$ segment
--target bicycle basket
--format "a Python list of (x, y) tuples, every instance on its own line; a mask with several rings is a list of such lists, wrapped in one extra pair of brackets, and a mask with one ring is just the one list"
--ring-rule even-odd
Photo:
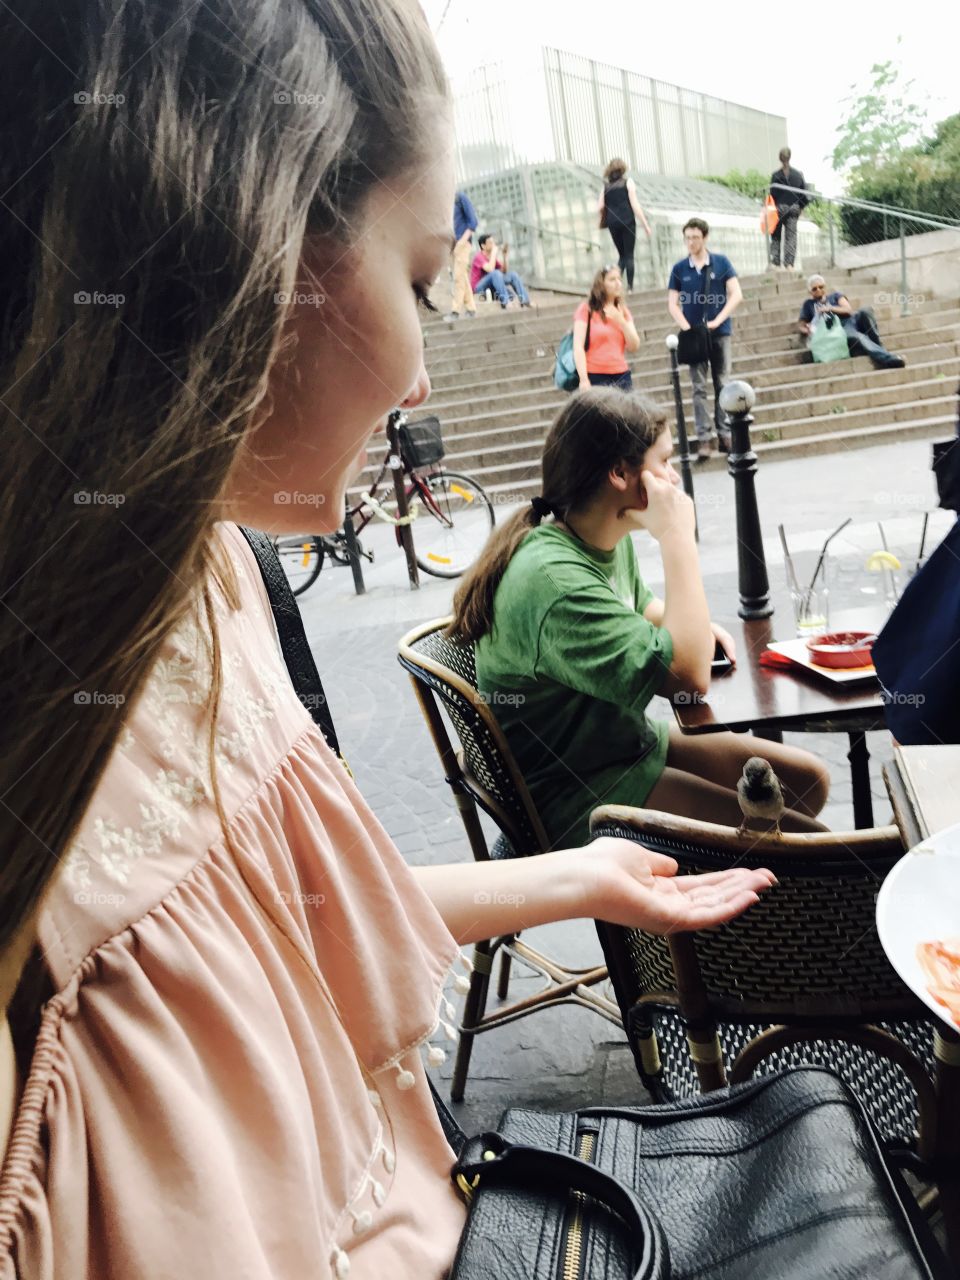
[(431, 416), (413, 423), (404, 424), (399, 427), (398, 434), (400, 449), (404, 461), (411, 470), (420, 470), (433, 465), (440, 461), (445, 455), (440, 422), (437, 417)]

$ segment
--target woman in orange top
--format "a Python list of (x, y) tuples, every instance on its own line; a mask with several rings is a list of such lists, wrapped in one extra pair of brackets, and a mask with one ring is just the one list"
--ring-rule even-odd
[(614, 385), (624, 390), (632, 390), (632, 379), (625, 353), (637, 351), (640, 345), (639, 337), (630, 312), (625, 302), (620, 267), (609, 265), (601, 268), (594, 279), (588, 299), (579, 306), (574, 317), (574, 354), (581, 387)]

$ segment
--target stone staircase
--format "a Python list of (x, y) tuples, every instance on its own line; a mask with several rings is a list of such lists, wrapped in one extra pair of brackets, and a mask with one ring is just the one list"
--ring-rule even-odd
[[(873, 306), (885, 344), (908, 361), (905, 369), (879, 371), (865, 357), (823, 366), (811, 363), (794, 325), (807, 292), (801, 280), (784, 274), (742, 278), (745, 300), (734, 317), (733, 374), (751, 383), (757, 395), (752, 438), (759, 460), (832, 452), (915, 437), (926, 439), (950, 434), (957, 419), (957, 380), (960, 375), (960, 304), (956, 298), (927, 297), (916, 313), (904, 318), (875, 285), (837, 271), (830, 274), (830, 285), (846, 290), (855, 304)], [(539, 460), (546, 431), (567, 397), (553, 386), (554, 347), (570, 326), (578, 298), (543, 294), (529, 310), (503, 313), (497, 305), (482, 306), (477, 320), (460, 319), (454, 326), (432, 318), (425, 324), (426, 365), (434, 388), (430, 402), (413, 417), (436, 413), (443, 425), (447, 468), (472, 474), (499, 503), (530, 497), (539, 488)], [(631, 360), (635, 389), (668, 408), (673, 421), (673, 395), (664, 338), (675, 329), (666, 311), (664, 289), (632, 294), (630, 304), (642, 344)], [(688, 370), (680, 370), (688, 433), (694, 434)], [(726, 466), (722, 457), (698, 464), (698, 471)], [(377, 469), (371, 465), (361, 480), (367, 485)]]

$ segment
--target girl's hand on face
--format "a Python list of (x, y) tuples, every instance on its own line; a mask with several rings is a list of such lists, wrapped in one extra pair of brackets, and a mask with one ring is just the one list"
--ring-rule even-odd
[(645, 469), (641, 474), (641, 505), (636, 508), (627, 508), (621, 513), (622, 517), (638, 527), (645, 529), (659, 542), (670, 536), (694, 537), (696, 524), (695, 510), (692, 501), (678, 486)]
[(759, 900), (760, 895), (778, 882), (769, 869), (734, 868), (709, 874), (677, 876), (677, 861), (629, 840), (606, 837), (595, 840), (583, 850), (571, 851), (571, 856), (582, 857), (592, 882), (587, 885), (593, 917), (628, 928), (637, 928), (659, 935), (710, 928), (729, 922)]

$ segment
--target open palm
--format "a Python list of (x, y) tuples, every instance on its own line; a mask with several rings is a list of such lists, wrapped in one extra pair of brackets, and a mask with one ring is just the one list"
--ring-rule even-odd
[(773, 873), (766, 869), (737, 868), (695, 875), (676, 876), (677, 864), (672, 858), (646, 849), (632, 841), (605, 837), (593, 843), (589, 849), (599, 860), (598, 874), (602, 884), (603, 919), (611, 923), (659, 934), (705, 929), (729, 922), (759, 900), (759, 895), (777, 882)]

